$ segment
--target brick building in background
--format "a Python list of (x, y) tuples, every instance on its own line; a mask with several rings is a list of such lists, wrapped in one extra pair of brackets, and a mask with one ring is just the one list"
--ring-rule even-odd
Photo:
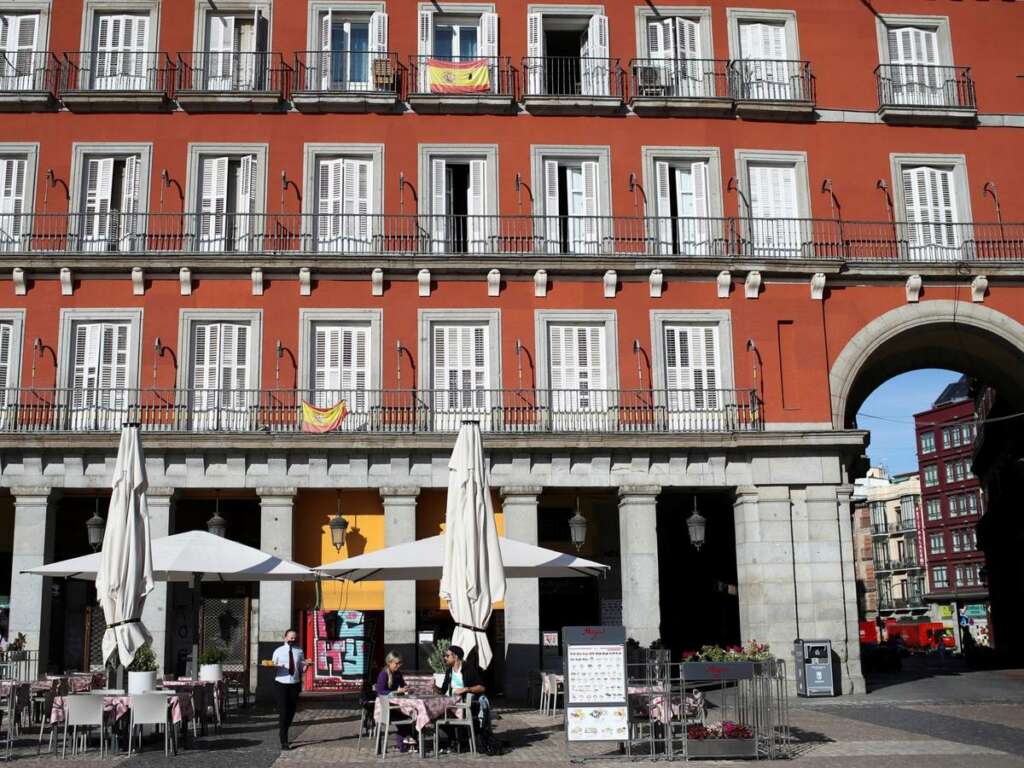
[(985, 575), (985, 555), (978, 547), (976, 527), (984, 511), (984, 500), (980, 485), (971, 468), (976, 434), (975, 400), (972, 381), (965, 376), (944, 388), (930, 410), (914, 415), (923, 510), (925, 551), (928, 573), (926, 599), (934, 605), (933, 615), (952, 628), (964, 616), (975, 642), (989, 645), (989, 603)]

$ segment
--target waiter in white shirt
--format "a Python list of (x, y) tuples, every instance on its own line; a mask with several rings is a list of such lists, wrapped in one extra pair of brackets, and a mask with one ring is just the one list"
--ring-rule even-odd
[(279, 716), (279, 734), (281, 750), (289, 750), (288, 731), (296, 711), (299, 695), (301, 691), (301, 676), (310, 663), (304, 659), (303, 651), (296, 647), (298, 633), (293, 629), (288, 629), (284, 637), (284, 644), (275, 650), (272, 659), (275, 670), (274, 697)]

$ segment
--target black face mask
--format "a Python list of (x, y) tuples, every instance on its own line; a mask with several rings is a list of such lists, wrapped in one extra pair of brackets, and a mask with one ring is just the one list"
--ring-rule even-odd
[(294, 644), (297, 642), (294, 640), (286, 640), (285, 642), (289, 647), (294, 646)]

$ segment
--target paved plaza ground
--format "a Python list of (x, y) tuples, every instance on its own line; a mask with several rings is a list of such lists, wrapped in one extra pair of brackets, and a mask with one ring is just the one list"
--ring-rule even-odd
[[(945, 667), (910, 662), (903, 674), (871, 678), (869, 694), (832, 699), (791, 699), (792, 746), (786, 764), (811, 768), (886, 768), (890, 766), (940, 768), (992, 768), (1024, 765), (1024, 670), (966, 671), (950, 660)], [(155, 743), (141, 755), (104, 761), (143, 766), (155, 764), (256, 768), (381, 765), (365, 747), (358, 751), (356, 714), (329, 702), (303, 702), (293, 732), (294, 750), (282, 753), (277, 747), (275, 713), (257, 708), (237, 712), (218, 734), (211, 734), (170, 760)], [(507, 754), (492, 759), (450, 754), (443, 761), (492, 768), (504, 765), (570, 765), (560, 719), (545, 717), (533, 710), (501, 709), (495, 732), (512, 747)], [(15, 750), (15, 762), (28, 768), (55, 764), (55, 756), (36, 756), (35, 738), (21, 741)], [(414, 754), (388, 756), (387, 762), (411, 766), (420, 763)], [(100, 762), (96, 751), (66, 764), (95, 764)], [(587, 761), (595, 768), (625, 764), (620, 760)], [(712, 765), (742, 765), (746, 763), (721, 761)]]

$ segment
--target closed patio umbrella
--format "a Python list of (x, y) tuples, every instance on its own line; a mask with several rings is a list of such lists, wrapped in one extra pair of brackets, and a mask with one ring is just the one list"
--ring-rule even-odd
[(439, 593), (448, 603), (450, 613), (455, 625), (452, 643), (462, 647), (468, 655), (475, 646), (480, 667), (487, 668), (492, 660), (492, 653), (486, 635), (486, 628), (491, 616), (493, 603), (505, 599), (505, 575), (491, 497), (486, 475), (480, 430), (477, 422), (465, 421), (461, 426), (449, 464), (449, 477), (446, 514), (445, 554)]
[(102, 640), (103, 661), (109, 661), (116, 650), (121, 665), (127, 667), (133, 660), (138, 649), (151, 641), (152, 637), (140, 619), (146, 597), (153, 589), (154, 581), (149, 520), (146, 497), (147, 481), (138, 426), (125, 426), (122, 431), (114, 472), (112, 494), (96, 578), (97, 599), (103, 611), (107, 627)]

